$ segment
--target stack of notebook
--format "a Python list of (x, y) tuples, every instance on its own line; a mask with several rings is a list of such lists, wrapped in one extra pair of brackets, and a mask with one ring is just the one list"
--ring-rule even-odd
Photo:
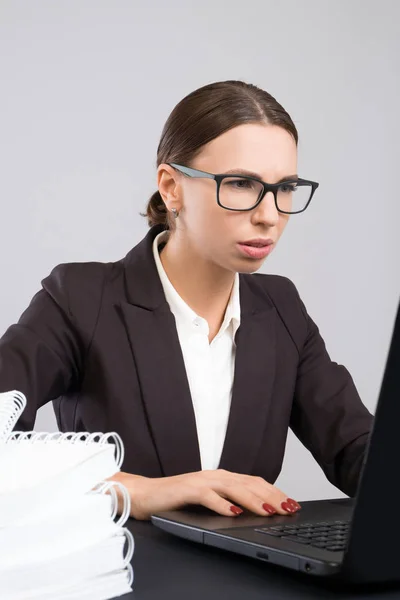
[[(124, 452), (121, 438), (115, 433), (59, 433), (15, 432), (14, 427), (26, 404), (26, 396), (16, 391), (0, 394), (0, 597), (9, 600), (67, 600), (71, 599), (104, 600), (117, 597), (131, 591), (133, 572), (130, 564), (134, 547), (132, 534), (123, 526), (130, 514), (130, 499), (127, 491), (119, 482), (105, 481), (120, 470)], [(117, 488), (120, 496), (120, 517), (117, 516), (118, 505)]]

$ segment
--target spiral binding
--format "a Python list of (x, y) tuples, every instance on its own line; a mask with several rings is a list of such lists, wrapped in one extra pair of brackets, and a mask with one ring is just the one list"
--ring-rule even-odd
[(16, 390), (4, 393), (0, 393), (0, 442), (3, 442), (7, 440), (14, 427), (26, 406), (27, 403), (25, 395), (21, 392)]
[(110, 494), (112, 501), (110, 518), (114, 520), (117, 515), (118, 508), (118, 504), (117, 487), (121, 493), (122, 503), (122, 510), (119, 519), (115, 521), (116, 525), (120, 526), (124, 525), (130, 516), (131, 502), (129, 493), (127, 489), (124, 485), (117, 481), (109, 480), (111, 481), (100, 481), (88, 494)]
[(126, 568), (125, 569), (127, 576), (127, 581), (129, 586), (132, 586), (134, 579), (134, 573), (133, 568), (131, 564), (128, 564)]
[(21, 431), (14, 431), (5, 436), (4, 441), (17, 443), (28, 440), (33, 443), (40, 441), (46, 443), (52, 442), (61, 443), (70, 443), (74, 444), (82, 442), (86, 445), (94, 442), (103, 445), (111, 443), (115, 444), (115, 459), (119, 469), (123, 463), (124, 455), (124, 445), (122, 440), (118, 433), (114, 432), (107, 433), (97, 432), (90, 433), (88, 432), (41, 432), (29, 431), (25, 432)]
[(134, 551), (134, 539), (132, 533), (127, 528), (123, 527), (118, 535), (122, 535), (125, 536), (126, 541), (127, 545), (126, 553), (124, 557), (123, 568), (127, 567), (129, 566), (132, 559)]
[(0, 442), (18, 442), (29, 440), (33, 443), (40, 440), (46, 443), (52, 441), (59, 443), (75, 443), (84, 442), (86, 445), (95, 442), (101, 444), (113, 443), (115, 446), (115, 459), (118, 467), (121, 467), (124, 457), (124, 445), (122, 440), (118, 433), (114, 432), (105, 433), (101, 432), (55, 432), (13, 431), (14, 427), (26, 406), (27, 402), (25, 395), (21, 392), (16, 390), (4, 393), (0, 393)]

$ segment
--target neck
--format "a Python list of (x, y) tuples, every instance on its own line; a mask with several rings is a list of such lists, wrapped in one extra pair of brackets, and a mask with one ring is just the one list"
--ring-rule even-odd
[(211, 322), (216, 326), (221, 324), (228, 304), (234, 281), (235, 273), (224, 269), (198, 255), (183, 237), (174, 232), (170, 237), (160, 256), (161, 262), (169, 280), (182, 299), (200, 316)]

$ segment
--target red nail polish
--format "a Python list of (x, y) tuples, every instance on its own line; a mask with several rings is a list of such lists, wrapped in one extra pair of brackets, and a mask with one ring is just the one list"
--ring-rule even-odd
[(243, 510), (236, 506), (232, 505), (231, 507), (230, 505), (230, 509), (234, 514), (239, 515), (243, 513)]
[(277, 511), (270, 505), (266, 503), (265, 502), (262, 506), (263, 509), (270, 514), (275, 514)]
[(281, 505), (282, 509), (286, 511), (287, 512), (292, 513), (296, 512), (296, 509), (291, 505), (286, 502), (282, 502)]
[(287, 497), (286, 502), (293, 506), (298, 510), (301, 508), (301, 505), (294, 500), (290, 498), (288, 498)]

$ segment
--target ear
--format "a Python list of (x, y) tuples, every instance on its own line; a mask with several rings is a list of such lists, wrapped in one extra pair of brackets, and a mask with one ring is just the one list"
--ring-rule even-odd
[(159, 191), (168, 211), (171, 211), (173, 207), (179, 212), (182, 207), (182, 188), (180, 184), (180, 180), (181, 174), (172, 167), (165, 163), (159, 165), (157, 172), (157, 182)]

